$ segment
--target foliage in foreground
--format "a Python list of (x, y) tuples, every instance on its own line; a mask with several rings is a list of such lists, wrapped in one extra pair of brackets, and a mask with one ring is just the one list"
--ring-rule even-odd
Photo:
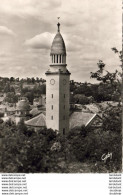
[[(118, 111), (120, 111), (122, 107), (116, 108), (118, 107), (112, 108), (112, 111), (111, 116), (113, 116), (113, 121), (108, 112), (111, 108), (109, 105), (109, 109), (105, 112), (105, 116), (110, 117), (108, 118), (104, 117), (103, 122), (106, 128), (98, 128), (98, 129), (90, 127), (88, 129), (84, 127), (78, 128), (71, 130), (66, 138), (59, 135), (51, 129), (46, 129), (35, 132), (34, 129), (27, 129), (23, 122), (16, 127), (15, 125), (1, 123), (0, 128), (0, 141), (1, 145), (0, 156), (1, 156), (0, 161), (1, 161), (0, 172), (17, 172), (36, 173), (41, 172), (45, 173), (54, 172), (71, 172), (69, 168), (69, 164), (73, 162), (86, 163), (90, 168), (91, 172), (115, 172), (120, 171), (121, 167), (121, 159), (122, 155), (121, 150), (122, 146), (121, 125), (121, 120), (120, 113), (118, 117)], [(105, 163), (101, 158), (103, 154), (107, 155), (108, 153), (112, 153), (112, 159), (108, 158)]]
[[(119, 105), (115, 107), (109, 105), (107, 109), (102, 111), (103, 118), (102, 121), (102, 128), (88, 128), (83, 127), (74, 129), (70, 132), (66, 138), (59, 135), (51, 129), (46, 129), (35, 132), (34, 129), (27, 129), (25, 125), (22, 123), (17, 126), (9, 124), (4, 124), (1, 120), (0, 129), (0, 172), (25, 172), (27, 173), (34, 172), (32, 173), (43, 172), (47, 173), (52, 172), (70, 172), (69, 164), (72, 162), (85, 163), (90, 166), (90, 172), (116, 172), (121, 170), (122, 150), (122, 143), (121, 120), (121, 106), (119, 100)], [(113, 91), (117, 94), (113, 94), (118, 100), (121, 94), (120, 87), (120, 83), (116, 86), (116, 79), (117, 72), (111, 74), (107, 72), (106, 76), (102, 76), (103, 69), (105, 65), (101, 60), (98, 65), (99, 65), (99, 70), (95, 73), (91, 73), (92, 77), (102, 82), (103, 88), (107, 89), (107, 84), (112, 86)], [(102, 155), (108, 156), (108, 154), (111, 154), (111, 158), (106, 158), (103, 162)], [(122, 62), (122, 55), (119, 51), (120, 56), (119, 56)], [(115, 53), (119, 52), (115, 49)], [(105, 92), (102, 90), (103, 94)]]
[[(94, 128), (90, 127), (87, 129), (83, 127), (82, 129), (72, 129), (74, 130), (69, 133), (69, 140), (71, 144), (72, 151), (78, 161), (82, 162), (86, 162), (87, 164), (91, 163), (93, 164), (92, 169), (92, 171), (100, 172), (102, 172), (104, 167), (104, 172), (116, 172), (121, 170), (122, 160), (122, 141), (121, 114), (122, 114), (121, 110), (121, 106), (115, 107), (109, 105), (108, 109), (103, 113), (102, 126), (102, 128)], [(107, 155), (110, 154), (112, 158), (107, 158), (106, 161), (102, 160), (102, 155), (106, 156)]]

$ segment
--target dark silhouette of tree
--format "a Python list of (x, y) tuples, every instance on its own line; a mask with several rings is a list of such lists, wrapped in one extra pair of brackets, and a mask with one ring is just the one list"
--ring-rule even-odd
[(8, 83), (6, 83), (4, 90), (5, 93), (11, 92), (10, 88), (10, 84)]
[(10, 82), (14, 82), (15, 80), (15, 78), (14, 77), (10, 77)]

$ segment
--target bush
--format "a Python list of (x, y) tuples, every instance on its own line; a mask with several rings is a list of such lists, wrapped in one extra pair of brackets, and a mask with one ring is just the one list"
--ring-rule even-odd
[[(102, 169), (102, 167), (103, 165), (108, 172), (115, 171), (120, 171), (121, 167), (122, 149), (122, 138), (121, 133), (118, 132), (117, 129), (114, 129), (114, 131), (108, 130), (110, 131), (105, 131), (101, 129), (99, 129), (91, 130), (91, 126), (90, 129), (86, 129), (85, 127), (80, 127), (82, 128), (74, 129), (69, 133), (68, 138), (70, 145), (71, 154), (72, 156), (72, 152), (75, 157), (77, 161), (89, 163), (93, 163), (93, 167), (94, 169), (96, 163), (97, 165), (96, 170), (97, 168), (99, 173)], [(103, 154), (107, 155), (108, 153), (111, 154), (112, 154), (112, 159), (108, 158), (105, 163), (101, 158)]]

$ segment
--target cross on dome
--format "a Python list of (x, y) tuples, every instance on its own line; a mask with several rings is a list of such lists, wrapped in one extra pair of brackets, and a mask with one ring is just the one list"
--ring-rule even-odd
[(57, 25), (58, 27), (58, 32), (60, 32), (60, 25), (59, 21)]
[(60, 54), (61, 55), (65, 55), (66, 57), (66, 49), (64, 41), (62, 36), (60, 32), (60, 27), (59, 18), (61, 17), (58, 17), (58, 22), (57, 27), (58, 25), (58, 30), (56, 34), (52, 43), (51, 50), (50, 56), (51, 55), (55, 55), (56, 53), (56, 55)]
[(60, 32), (60, 25), (59, 21), (60, 17), (58, 17), (58, 25), (57, 23), (58, 28), (58, 32)]

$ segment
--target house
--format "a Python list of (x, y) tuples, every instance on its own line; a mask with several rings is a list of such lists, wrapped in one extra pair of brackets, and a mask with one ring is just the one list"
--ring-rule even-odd
[(30, 114), (34, 117), (40, 114), (42, 111), (37, 108), (39, 107), (34, 107), (30, 112)]
[(36, 106), (45, 106), (46, 102), (46, 95), (43, 94), (39, 97), (34, 99), (33, 101), (33, 105)]
[(29, 114), (30, 110), (29, 100), (28, 102), (27, 98), (23, 97), (23, 98), (20, 99), (22, 100), (19, 100), (16, 107), (16, 111), (15, 116), (16, 124), (17, 124), (23, 119), (24, 120), (28, 120), (30, 117), (30, 112)]
[(24, 83), (23, 84), (23, 88), (34, 89), (35, 88), (35, 84), (30, 83), (32, 84), (27, 84), (26, 82)]
[(44, 129), (46, 126), (46, 118), (44, 114), (42, 113), (40, 113), (40, 114), (29, 120), (25, 121), (25, 123), (27, 127), (33, 127), (35, 131), (39, 130), (40, 129)]
[(94, 115), (94, 113), (86, 112), (78, 111), (73, 112), (70, 116), (69, 123), (69, 128), (70, 130), (76, 127), (86, 126), (85, 127), (91, 126), (100, 127), (102, 124), (102, 119), (99, 115), (95, 113)]
[[(78, 110), (76, 111), (75, 111), (70, 114), (69, 123), (69, 128), (70, 130), (76, 127), (80, 127), (83, 126), (88, 127), (90, 126), (94, 128), (96, 127), (97, 128), (101, 127), (102, 123), (102, 118), (98, 114), (90, 112), (82, 112), (82, 110)], [(46, 119), (45, 114), (47, 113), (40, 112), (37, 108), (33, 108), (31, 113), (33, 113), (33, 118), (29, 120), (25, 121), (25, 123), (28, 127), (32, 127), (36, 130), (40, 129), (44, 129), (46, 126)]]

